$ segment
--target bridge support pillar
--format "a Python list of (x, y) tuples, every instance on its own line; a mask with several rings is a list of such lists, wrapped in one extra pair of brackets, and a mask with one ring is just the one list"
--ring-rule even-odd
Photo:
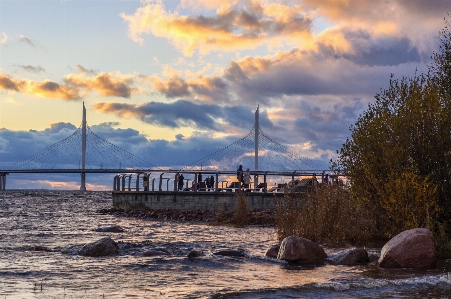
[(86, 191), (86, 173), (81, 173), (81, 178), (80, 191)]

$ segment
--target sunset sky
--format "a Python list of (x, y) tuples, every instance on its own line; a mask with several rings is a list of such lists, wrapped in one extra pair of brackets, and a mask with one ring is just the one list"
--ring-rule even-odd
[[(81, 125), (82, 103), (86, 104), (88, 124), (95, 133), (109, 141), (159, 166), (170, 168), (183, 166), (247, 135), (253, 126), (255, 108), (260, 105), (260, 126), (267, 135), (301, 155), (317, 161), (326, 167), (349, 135), (349, 128), (381, 89), (388, 87), (391, 73), (397, 78), (426, 71), (433, 52), (438, 50), (439, 32), (445, 25), (443, 20), (451, 10), (451, 0), (302, 0), (294, 1), (248, 0), (172, 0), (168, 1), (104, 0), (50, 0), (42, 1), (0, 0), (0, 168), (4, 168), (72, 134)], [(6, 188), (78, 188), (79, 178), (55, 176), (27, 178), (9, 175)], [(89, 189), (111, 189), (112, 178), (88, 178)]]

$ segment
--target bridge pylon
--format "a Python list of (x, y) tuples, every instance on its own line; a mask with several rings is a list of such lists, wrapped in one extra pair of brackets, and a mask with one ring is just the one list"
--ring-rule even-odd
[[(83, 101), (83, 107), (82, 126), (82, 149), (81, 147), (82, 155), (82, 170), (85, 170), (86, 164), (86, 111), (85, 106)], [(83, 172), (81, 174), (81, 178), (80, 191), (86, 191), (86, 174), (87, 173)]]

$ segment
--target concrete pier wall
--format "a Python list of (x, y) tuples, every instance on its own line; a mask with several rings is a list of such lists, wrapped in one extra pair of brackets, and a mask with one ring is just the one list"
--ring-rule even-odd
[[(136, 192), (132, 191), (112, 191), (113, 203), (113, 207), (117, 209), (130, 210), (143, 210), (147, 209), (168, 210), (198, 210), (207, 211), (230, 210), (235, 210), (237, 203), (236, 192), (146, 192), (140, 191)], [(244, 194), (248, 204), (248, 209), (252, 211), (257, 210), (261, 211), (274, 209), (274, 202), (275, 196), (280, 197), (284, 195), (280, 193), (263, 193), (251, 192)]]

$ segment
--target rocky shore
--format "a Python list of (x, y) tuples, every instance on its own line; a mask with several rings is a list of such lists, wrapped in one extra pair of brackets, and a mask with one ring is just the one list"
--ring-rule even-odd
[[(234, 211), (204, 211), (196, 210), (192, 211), (170, 210), (154, 210), (150, 209), (146, 210), (128, 210), (128, 211), (120, 209), (108, 208), (110, 209), (103, 209), (96, 211), (101, 214), (107, 214), (121, 217), (125, 217), (145, 219), (150, 219), (164, 221), (197, 222), (201, 222), (211, 224), (233, 224)], [(275, 226), (275, 211), (247, 211), (246, 224), (249, 225), (260, 225)]]

